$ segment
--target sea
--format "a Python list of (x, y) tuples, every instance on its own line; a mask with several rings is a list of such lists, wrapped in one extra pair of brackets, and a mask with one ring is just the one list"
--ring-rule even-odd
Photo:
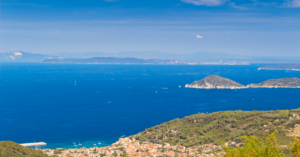
[(208, 113), (231, 110), (243, 110), (247, 111), (258, 110), (274, 110), (295, 109), (300, 107), (300, 89), (200, 89), (184, 88), (185, 84), (189, 84), (210, 75), (219, 75), (233, 80), (245, 85), (252, 83), (258, 83), (270, 79), (289, 77), (300, 77), (300, 71), (257, 70), (263, 64), (239, 65), (111, 65), (89, 64), (49, 64), (27, 63), (0, 63), (0, 141), (9, 140), (19, 143), (38, 142), (44, 142), (48, 144), (38, 148), (58, 148), (105, 147), (115, 142), (121, 137), (126, 137), (171, 120), (199, 113)]

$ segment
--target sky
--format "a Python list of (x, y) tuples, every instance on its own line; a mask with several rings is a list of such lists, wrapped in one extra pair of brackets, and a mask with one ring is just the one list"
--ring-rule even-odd
[(300, 0), (200, 0), (71, 0), (0, 0), (0, 52), (20, 51), (33, 53), (50, 54), (66, 52), (102, 52), (115, 53), (125, 51), (157, 51), (180, 54), (189, 54), (204, 51), (243, 55), (268, 56), (300, 56)]

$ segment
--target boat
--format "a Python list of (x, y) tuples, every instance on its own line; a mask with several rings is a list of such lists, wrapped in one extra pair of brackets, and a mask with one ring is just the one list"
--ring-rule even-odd
[(94, 145), (96, 145), (95, 143)]
[(78, 145), (81, 145), (83, 144), (80, 144), (80, 140)]
[(98, 144), (101, 144), (99, 140)]

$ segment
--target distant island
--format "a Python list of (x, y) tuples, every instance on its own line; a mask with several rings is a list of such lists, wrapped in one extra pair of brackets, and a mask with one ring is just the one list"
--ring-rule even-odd
[(295, 77), (291, 78), (271, 79), (268, 80), (257, 84), (250, 84), (246, 86), (236, 82), (227, 78), (221, 77), (217, 75), (212, 75), (204, 78), (198, 81), (194, 81), (193, 83), (184, 85), (186, 88), (190, 88), (209, 89), (234, 89), (253, 88), (300, 88), (300, 79)]
[(289, 70), (300, 71), (300, 64), (282, 64), (280, 65), (272, 65), (259, 67), (258, 70)]
[(255, 88), (300, 88), (300, 79), (295, 77), (291, 78), (287, 78), (277, 79), (270, 79), (261, 83), (256, 84), (252, 84), (248, 85), (248, 87)]
[(246, 88), (248, 87), (241, 84), (226, 78), (218, 76), (219, 75), (212, 75), (207, 77), (206, 77), (198, 81), (193, 82), (192, 84), (186, 84), (185, 87), (188, 88), (192, 88), (209, 89), (239, 89)]

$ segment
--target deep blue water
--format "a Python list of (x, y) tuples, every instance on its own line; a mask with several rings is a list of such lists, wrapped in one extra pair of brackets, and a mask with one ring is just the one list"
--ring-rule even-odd
[(257, 70), (258, 65), (232, 66), (203, 66), (151, 65), (80, 65), (12, 63), (0, 63), (0, 140), (11, 140), (19, 143), (39, 141), (45, 141), (48, 145), (44, 148), (55, 148), (59, 147), (70, 148), (74, 147), (72, 143), (81, 140), (82, 146), (91, 147), (100, 140), (102, 144), (96, 146), (104, 146), (115, 142), (119, 137), (124, 135), (128, 136), (139, 132), (151, 127), (176, 118), (180, 118), (200, 112), (211, 112), (229, 110), (265, 110), (292, 109), (300, 107), (300, 89), (247, 89), (233, 90), (227, 89), (219, 90), (185, 89), (184, 85), (203, 78), (209, 75), (215, 74), (226, 77), (243, 84), (258, 83), (271, 78), (294, 77), (300, 77), (300, 72)]

